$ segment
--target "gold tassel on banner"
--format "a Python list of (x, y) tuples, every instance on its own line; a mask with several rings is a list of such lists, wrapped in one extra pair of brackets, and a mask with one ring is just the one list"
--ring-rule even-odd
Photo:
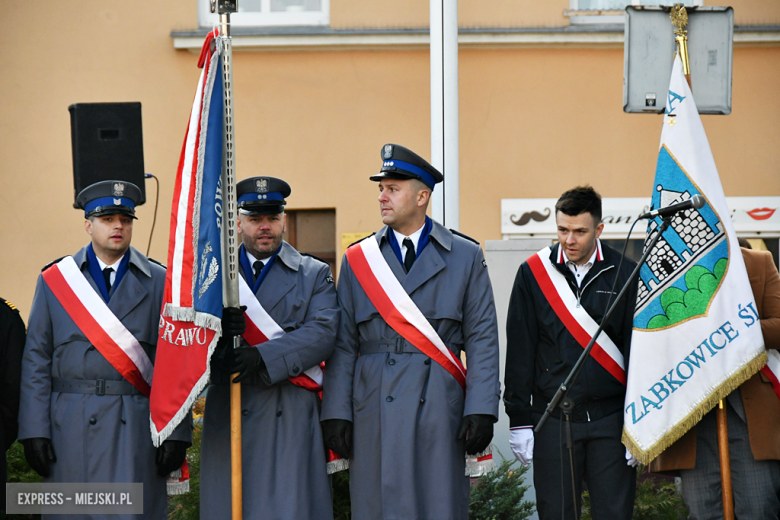
[(624, 430), (622, 438), (623, 443), (642, 465), (647, 465), (680, 438), (696, 424), (723, 399), (766, 365), (767, 361), (767, 355), (764, 351), (742, 367), (713, 391), (710, 395), (690, 412), (687, 416), (645, 452), (641, 450)]

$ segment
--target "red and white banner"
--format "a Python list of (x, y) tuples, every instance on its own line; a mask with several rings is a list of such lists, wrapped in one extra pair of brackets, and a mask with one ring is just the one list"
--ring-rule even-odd
[(154, 379), (150, 398), (151, 430), (154, 445), (159, 446), (190, 413), (191, 407), (209, 381), (208, 361), (221, 334), (221, 320), (223, 304), (222, 290), (221, 231), (223, 223), (221, 173), (223, 161), (223, 122), (224, 118), (221, 64), (218, 50), (220, 43), (214, 40), (215, 31), (206, 37), (199, 62), (202, 70), (193, 102), (175, 181), (171, 215), (167, 272), (157, 345)]
[(767, 351), (767, 364), (760, 370), (770, 381), (776, 394), (777, 394), (780, 399), (780, 354), (777, 350), (769, 349)]
[(375, 237), (370, 237), (347, 249), (346, 254), (350, 266), (362, 288), (384, 320), (391, 328), (450, 373), (465, 390), (466, 386), (466, 371), (459, 359), (448, 349), (431, 325), (406, 292), (390, 268), (383, 256)]
[(153, 367), (149, 358), (138, 341), (114, 314), (102, 298), (89, 283), (73, 259), (69, 256), (45, 270), (42, 275), (54, 295), (80, 330), (92, 344), (121, 375), (144, 395), (148, 397), (153, 374)]
[[(547, 247), (528, 259), (528, 264), (534, 274), (535, 278), (547, 300), (558, 317), (579, 344), (584, 348), (588, 345), (599, 326), (579, 303), (576, 297), (569, 287), (568, 281), (555, 267), (550, 260), (551, 248)], [(603, 330), (599, 336), (591, 351), (591, 356), (606, 370), (625, 386), (627, 380), (623, 354)]]

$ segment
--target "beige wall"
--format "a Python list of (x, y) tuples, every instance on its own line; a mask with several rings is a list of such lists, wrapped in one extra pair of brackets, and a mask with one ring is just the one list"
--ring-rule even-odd
[[(459, 0), (458, 5), (459, 27), (545, 27), (569, 25), (569, 19), (563, 13), (569, 9), (570, 0)], [(427, 27), (429, 20), (429, 2), (422, 0), (397, 0), (390, 2), (383, 0), (331, 0), (331, 26), (338, 28), (353, 27), (364, 28), (387, 27)], [(704, 6), (717, 6), (728, 5), (734, 8), (736, 24), (752, 25), (761, 24), (780, 24), (780, 0), (734, 0), (723, 2), (704, 0)]]
[[(3, 4), (6, 23), (0, 37), (0, 55), (7, 71), (0, 78), (0, 155), (2, 246), (0, 250), (0, 294), (18, 305), (26, 319), (39, 269), (52, 260), (72, 253), (87, 243), (81, 212), (72, 208), (72, 176), (68, 105), (75, 102), (142, 101), (146, 169), (161, 179), (160, 209), (150, 255), (166, 262), (170, 200), (184, 131), (199, 71), (196, 54), (174, 50), (169, 31), (194, 28), (198, 23), (193, 0), (161, 2), (124, 2), (117, 0), (82, 0), (76, 10), (61, 2), (6, 0)], [(623, 54), (620, 48), (559, 48), (465, 49), (460, 52), (461, 230), (481, 241), (499, 238), (499, 201), (506, 197), (554, 197), (574, 184), (591, 182), (606, 196), (646, 196), (650, 191), (662, 118), (622, 113)], [(430, 156), (429, 59), (427, 50), (241, 52), (234, 55), (238, 178), (261, 174), (284, 177), (294, 187), (289, 208), (336, 208), (337, 250), (341, 233), (378, 229), (376, 185), (366, 179), (380, 167), (379, 148), (386, 142), (400, 142), (426, 157)], [(732, 115), (703, 118), (727, 195), (780, 195), (780, 100), (780, 47), (735, 47)], [(427, 2), (366, 2), (377, 14), (357, 0), (332, 0), (333, 26), (368, 26), (368, 19), (384, 20), (383, 26), (424, 26), (427, 22)], [(535, 25), (556, 24), (568, 2), (548, 10), (537, 6), (543, 2), (496, 0), (494, 7), (511, 10), (504, 19), (524, 25), (520, 7), (534, 13)], [(147, 182), (149, 203), (139, 209), (133, 244), (145, 251), (153, 213), (154, 182)], [(462, 25), (499, 25), (504, 18), (481, 12), (476, 1), (460, 1)], [(779, 19), (776, 2), (743, 1), (761, 18)]]

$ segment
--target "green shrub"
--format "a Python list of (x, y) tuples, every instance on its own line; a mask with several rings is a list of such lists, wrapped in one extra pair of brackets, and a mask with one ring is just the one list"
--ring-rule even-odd
[(502, 457), (502, 461), (495, 471), (489, 473), (473, 481), (471, 487), (469, 510), (469, 520), (520, 520), (530, 517), (534, 511), (535, 502), (523, 501), (525, 492), (529, 489), (529, 485), (523, 485), (528, 468), (521, 466), (513, 467), (517, 462), (514, 458), (507, 460)]
[[(17, 441), (9, 449), (6, 453), (7, 461), (7, 476), (9, 483), (32, 483), (41, 482), (42, 478), (29, 466), (25, 458), (23, 445)], [(6, 519), (27, 520), (40, 519), (41, 515), (7, 515), (5, 512), (5, 501), (5, 499), (0, 507), (0, 519)]]
[[(655, 478), (648, 474), (643, 466), (638, 466), (637, 471), (637, 485), (633, 516), (633, 520), (682, 520), (687, 518), (688, 511), (681, 497), (672, 481)], [(589, 496), (586, 490), (583, 494), (582, 520), (591, 520)]]

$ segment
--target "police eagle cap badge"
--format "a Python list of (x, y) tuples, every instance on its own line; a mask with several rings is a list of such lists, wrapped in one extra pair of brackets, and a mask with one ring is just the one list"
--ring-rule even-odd
[(124, 183), (118, 182), (117, 182), (113, 184), (113, 196), (117, 197), (121, 197), (124, 195), (125, 187)]
[(267, 179), (261, 178), (262, 179), (257, 179), (255, 183), (256, 187), (256, 192), (259, 193), (266, 193), (268, 190), (268, 183)]

